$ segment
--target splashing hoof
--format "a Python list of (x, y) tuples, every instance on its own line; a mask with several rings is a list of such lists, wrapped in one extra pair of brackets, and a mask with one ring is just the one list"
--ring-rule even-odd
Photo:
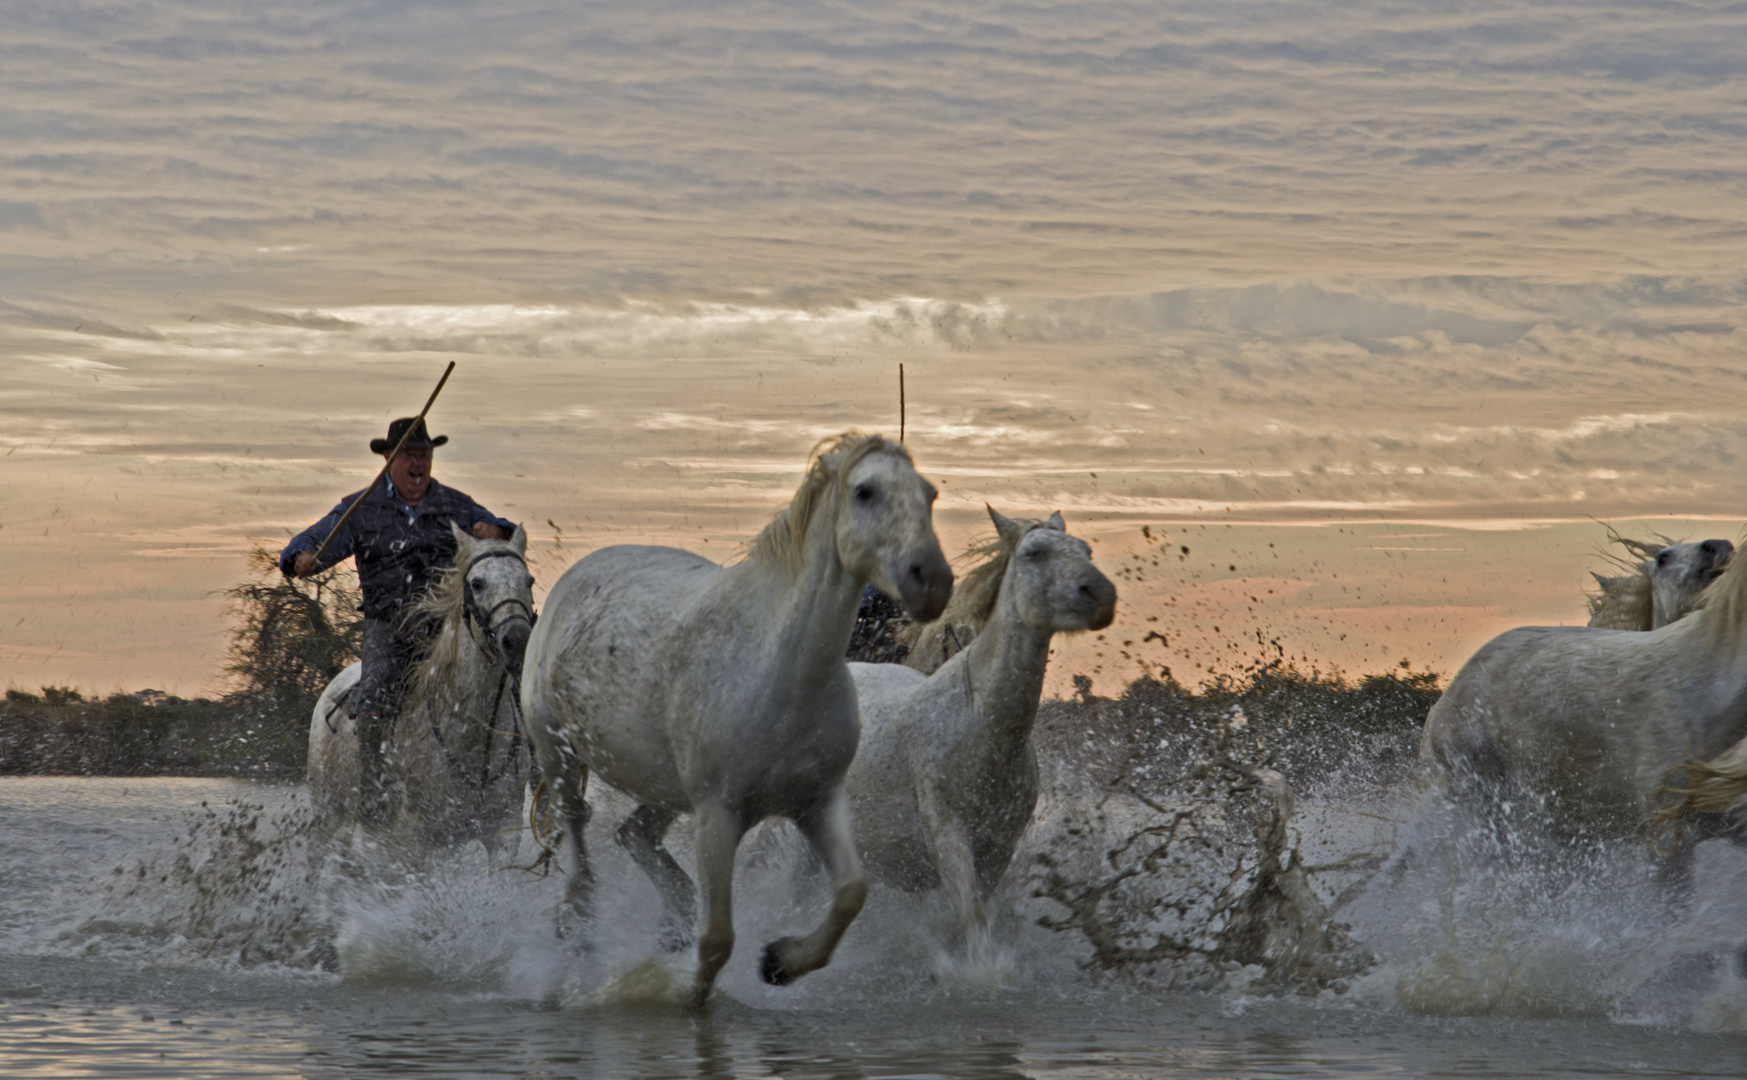
[(658, 944), (663, 951), (670, 954), (680, 953), (692, 947), (695, 943), (695, 935), (690, 928), (676, 923), (663, 923), (658, 934)]
[(593, 939), (588, 920), (569, 904), (563, 904), (559, 908), (554, 925), (555, 937), (577, 953), (586, 953), (593, 948)]
[(785, 968), (780, 958), (780, 951), (794, 939), (783, 938), (766, 945), (762, 953), (760, 964), (760, 976), (765, 983), (775, 986), (786, 986), (793, 982), (796, 976)]

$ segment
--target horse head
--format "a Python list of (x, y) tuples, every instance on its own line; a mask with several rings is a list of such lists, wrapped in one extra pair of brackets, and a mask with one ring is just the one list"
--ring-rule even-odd
[(937, 490), (916, 471), (905, 449), (879, 436), (867, 436), (853, 442), (846, 438), (821, 458), (821, 463), (837, 470), (840, 505), (835, 524), (838, 558), (849, 572), (898, 600), (913, 618), (927, 622), (939, 616), (951, 598), (954, 574), (940, 547), (932, 525), (932, 510)]
[(464, 609), (475, 636), (481, 636), (505, 668), (519, 678), (534, 619), (532, 588), (534, 580), (526, 564), (527, 537), (519, 524), (508, 541), (480, 540), (450, 524), (458, 545), (456, 563), (461, 579)]
[(1644, 565), (1651, 582), (1653, 601), (1653, 628), (1659, 628), (1679, 619), (1693, 610), (1704, 590), (1726, 570), (1735, 549), (1730, 541), (1723, 539), (1709, 539), (1702, 542), (1673, 543), (1663, 547)]
[(1001, 585), (1002, 594), (1011, 596), (1026, 626), (1043, 637), (1054, 633), (1104, 629), (1114, 620), (1116, 589), (1112, 582), (1092, 564), (1091, 549), (1085, 541), (1067, 534), (1061, 513), (1053, 512), (1047, 521), (1018, 521), (1004, 517), (989, 506), (988, 513), (995, 526), (1000, 544), (1009, 554)]

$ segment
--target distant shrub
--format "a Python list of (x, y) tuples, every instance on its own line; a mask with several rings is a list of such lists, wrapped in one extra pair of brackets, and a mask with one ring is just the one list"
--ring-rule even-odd
[(0, 774), (300, 776), (304, 770), (308, 721), (318, 695), (332, 677), (357, 658), (362, 626), (354, 574), (336, 570), (298, 582), (281, 578), (274, 555), (258, 547), (249, 554), (252, 579), (227, 591), (235, 621), (227, 672), (236, 679), (237, 688), (220, 699), (184, 699), (151, 689), (90, 700), (71, 686), (43, 686), (40, 694), (9, 688), (0, 707)]
[(1426, 715), (1441, 695), (1441, 675), (1403, 670), (1352, 680), (1340, 673), (1305, 672), (1284, 661), (1258, 665), (1240, 676), (1222, 676), (1194, 691), (1168, 677), (1136, 679), (1116, 698), (1094, 698), (1085, 684), (1074, 699), (1044, 702), (1038, 717), (1039, 755), (1087, 763), (1104, 786), (1162, 790), (1185, 781), (1196, 764), (1193, 749), (1219, 734), (1237, 716), (1233, 751), (1255, 766), (1277, 769), (1301, 794), (1326, 789), (1354, 780), (1383, 785), (1406, 779), (1417, 767), (1418, 741)]

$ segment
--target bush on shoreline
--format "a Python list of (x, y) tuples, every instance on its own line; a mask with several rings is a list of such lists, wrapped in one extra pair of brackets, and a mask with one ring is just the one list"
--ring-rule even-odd
[(11, 689), (0, 704), (0, 775), (245, 776), (272, 779), (288, 778), (301, 773), (302, 751), (254, 724), (246, 713), (224, 700), (178, 698), (155, 690), (112, 694), (101, 699), (85, 700), (80, 695), (39, 695)]
[(1419, 737), (1427, 714), (1442, 693), (1442, 677), (1432, 672), (1394, 671), (1352, 679), (1339, 672), (1303, 671), (1279, 661), (1255, 665), (1238, 675), (1223, 675), (1194, 690), (1171, 679), (1138, 678), (1116, 698), (1096, 698), (1083, 690), (1077, 697), (1042, 703), (1035, 738), (1040, 759), (1073, 761), (1103, 788), (1158, 792), (1187, 783), (1202, 756), (1201, 750), (1232, 724), (1232, 752), (1255, 766), (1278, 770), (1298, 793), (1313, 794), (1353, 781), (1381, 787), (1407, 779), (1417, 770)]
[[(1280, 771), (1298, 792), (1312, 793), (1356, 778), (1377, 786), (1406, 780), (1416, 768), (1419, 730), (1441, 691), (1438, 675), (1394, 671), (1353, 681), (1338, 673), (1301, 672), (1289, 666), (1267, 665), (1191, 690), (1168, 678), (1135, 680), (1116, 698), (1080, 696), (1043, 702), (1035, 735), (1041, 760), (1072, 762), (1103, 788), (1156, 792), (1186, 782), (1203, 745), (1237, 716), (1242, 719), (1235, 737), (1251, 762)], [(267, 684), (219, 698), (186, 700), (149, 690), (90, 700), (65, 687), (44, 687), (39, 695), (10, 689), (0, 706), (0, 774), (204, 775), (294, 778), (303, 774), (307, 732), (316, 694)]]
[(228, 591), (234, 623), (227, 671), (237, 688), (220, 698), (183, 699), (150, 689), (88, 700), (72, 687), (43, 686), (37, 694), (12, 687), (0, 704), (0, 775), (233, 776), (275, 779), (301, 778), (305, 767), (308, 721), (325, 684), (357, 658), (362, 624), (355, 574), (338, 568), (298, 582), (282, 578), (274, 554), (257, 546), (249, 555), (251, 578)]

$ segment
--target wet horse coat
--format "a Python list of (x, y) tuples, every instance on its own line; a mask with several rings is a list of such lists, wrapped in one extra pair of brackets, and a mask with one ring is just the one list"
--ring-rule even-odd
[(692, 1002), (704, 1001), (733, 947), (732, 884), (735, 851), (744, 833), (770, 815), (792, 818), (823, 859), (835, 881), (831, 914), (813, 934), (768, 944), (760, 965), (765, 981), (783, 983), (824, 965), (866, 896), (841, 782), (860, 737), (857, 703), (844, 655), (865, 583), (870, 581), (922, 619), (936, 616), (950, 597), (952, 574), (931, 528), (934, 489), (917, 474), (903, 448), (877, 436), (844, 436), (815, 459), (793, 501), (762, 533), (745, 562), (724, 568), (694, 554), (672, 548), (621, 546), (598, 550), (569, 569), (550, 594), (524, 669), (523, 696), (542, 774), (548, 779), (571, 859), (566, 885), (567, 905), (586, 919), (591, 910), (593, 881), (584, 844), (585, 786), (591, 772), (641, 803), (618, 837), (661, 889), (671, 928), (684, 933), (695, 911), (691, 881), (660, 843), (676, 814), (694, 813), (703, 914)]
[(1426, 719), (1420, 754), (1457, 800), (1491, 810), (1525, 799), (1543, 809), (1547, 822), (1559, 830), (1621, 837), (1636, 832), (1662, 802), (1671, 769), (1692, 757), (1712, 757), (1747, 735), (1747, 560), (1733, 560), (1696, 613), (1648, 633), (1581, 627), (1527, 627), (1509, 631), (1486, 644), (1464, 665)]
[(898, 664), (851, 664), (864, 718), (862, 744), (846, 780), (855, 816), (857, 845), (876, 877), (912, 891), (942, 887), (958, 918), (961, 935), (972, 952), (983, 944), (987, 930), (986, 903), (1005, 873), (1037, 802), (1038, 771), (1031, 738), (1053, 634), (1106, 628), (1114, 617), (1116, 587), (1093, 566), (1086, 542), (1068, 535), (1059, 513), (1044, 521), (1010, 520), (989, 509), (998, 534), (988, 561), (967, 575), (942, 620), (966, 619), (982, 628), (971, 643), (930, 677)]

